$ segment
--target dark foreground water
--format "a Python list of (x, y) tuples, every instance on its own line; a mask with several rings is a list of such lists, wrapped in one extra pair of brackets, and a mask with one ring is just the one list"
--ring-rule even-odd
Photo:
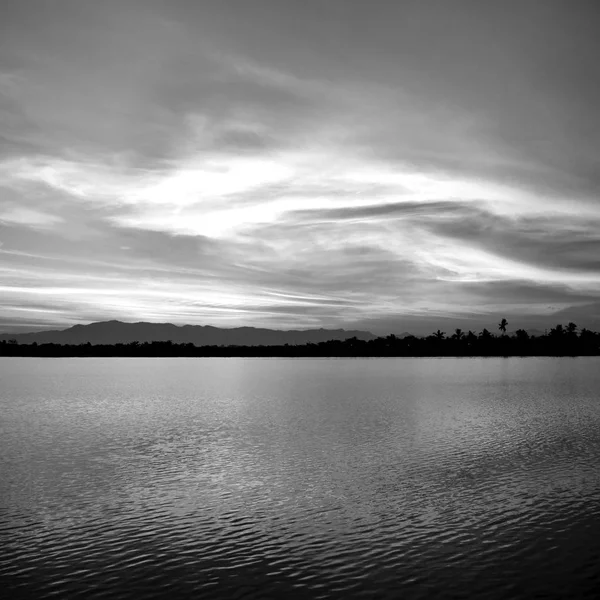
[(593, 597), (600, 588), (600, 359), (526, 359), (0, 359), (0, 585), (4, 597), (111, 598), (276, 598)]

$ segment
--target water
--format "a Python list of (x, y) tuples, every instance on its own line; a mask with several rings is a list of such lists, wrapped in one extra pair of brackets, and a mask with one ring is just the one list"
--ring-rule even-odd
[(107, 598), (173, 597), (232, 598), (382, 598), (479, 597), (483, 598), (592, 597), (600, 587), (600, 364), (598, 358), (516, 359), (0, 359), (0, 586), (10, 597)]

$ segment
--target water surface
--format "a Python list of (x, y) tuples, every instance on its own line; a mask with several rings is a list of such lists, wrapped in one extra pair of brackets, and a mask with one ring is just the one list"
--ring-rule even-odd
[(121, 598), (195, 596), (205, 598), (415, 598), (472, 596), (485, 598), (592, 597), (600, 586), (600, 364), (599, 358), (427, 359), (23, 359), (0, 359), (0, 578), (10, 597)]

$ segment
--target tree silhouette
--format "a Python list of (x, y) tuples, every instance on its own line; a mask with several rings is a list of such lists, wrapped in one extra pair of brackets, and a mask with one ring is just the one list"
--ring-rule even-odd
[(519, 343), (523, 343), (528, 341), (530, 336), (529, 335), (527, 331), (523, 329), (518, 329), (515, 333), (516, 338)]
[(456, 330), (455, 328), (455, 332), (452, 337), (452, 338), (457, 340), (459, 341), (464, 337), (464, 333), (461, 328), (457, 328)]
[(565, 326), (558, 324), (549, 332), (536, 336), (521, 328), (510, 336), (505, 334), (506, 320), (502, 319), (499, 328), (503, 335), (497, 336), (484, 328), (478, 336), (471, 330), (466, 334), (458, 327), (449, 338), (440, 329), (426, 337), (407, 336), (401, 339), (393, 334), (369, 340), (362, 340), (357, 337), (348, 338), (344, 340), (334, 339), (317, 343), (249, 346), (239, 345), (220, 346), (214, 345), (197, 346), (192, 343), (175, 343), (168, 341), (136, 342), (109, 344), (93, 344), (89, 342), (77, 344), (37, 343), (17, 343), (16, 339), (0, 339), (0, 356), (119, 356), (157, 357), (162, 356), (202, 357), (207, 356), (284, 356), (291, 357), (372, 356), (577, 356), (600, 356), (600, 334), (582, 327), (578, 336), (578, 326), (571, 322)]
[(506, 319), (504, 318), (503, 317), (500, 323), (499, 322), (498, 328), (502, 333), (504, 336), (506, 333), (506, 331), (508, 323)]
[(479, 337), (484, 340), (488, 340), (492, 338), (493, 337), (491, 333), (485, 328), (481, 331)]

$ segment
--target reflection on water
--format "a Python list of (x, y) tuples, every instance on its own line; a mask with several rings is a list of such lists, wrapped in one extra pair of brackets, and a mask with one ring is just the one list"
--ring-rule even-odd
[(205, 598), (455, 597), (467, 594), (479, 597), (592, 596), (600, 584), (600, 359), (539, 359), (0, 359), (1, 478), (0, 513), (0, 578), (12, 597), (171, 597), (195, 595)]

